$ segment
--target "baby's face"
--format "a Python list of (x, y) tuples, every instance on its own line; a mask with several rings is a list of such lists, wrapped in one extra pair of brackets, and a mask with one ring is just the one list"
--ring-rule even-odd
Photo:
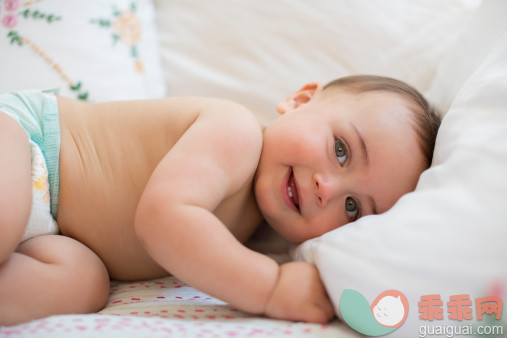
[(255, 179), (255, 194), (259, 207), (267, 222), (284, 237), (293, 242), (300, 242), (323, 234), (366, 215), (383, 213), (393, 206), (402, 195), (415, 189), (419, 176), (426, 167), (423, 155), (419, 147), (415, 132), (409, 121), (413, 113), (408, 109), (409, 101), (394, 93), (379, 91), (358, 94), (345, 91), (333, 95), (318, 91), (307, 103), (304, 97), (296, 98), (278, 110), (283, 114), (265, 129), (262, 152)]

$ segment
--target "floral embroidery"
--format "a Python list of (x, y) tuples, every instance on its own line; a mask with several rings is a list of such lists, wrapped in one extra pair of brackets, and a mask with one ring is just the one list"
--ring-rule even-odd
[[(81, 100), (87, 100), (89, 95), (87, 91), (82, 91), (82, 86), (81, 82), (73, 82), (70, 78), (54, 60), (48, 55), (36, 44), (27, 37), (22, 35), (16, 30), (13, 28), (19, 28), (19, 18), (26, 19), (43, 20), (50, 24), (51, 24), (62, 19), (61, 16), (45, 13), (35, 9), (26, 8), (43, 0), (26, 1), (22, 6), (21, 5), (19, 0), (4, 0), (1, 7), (2, 1), (0, 0), (0, 10), (1, 24), (9, 30), (6, 36), (10, 41), (10, 44), (20, 46), (28, 45), (35, 54), (39, 56), (47, 62), (60, 76), (68, 85), (71, 90), (76, 93), (77, 98)], [(2, 7), (5, 9), (6, 13), (2, 12)], [(21, 11), (17, 12), (21, 8), (19, 7), (25, 7)]]
[(137, 5), (135, 1), (130, 4), (130, 8), (121, 11), (117, 8), (113, 7), (111, 18), (99, 18), (90, 20), (91, 23), (100, 25), (100, 27), (112, 30), (111, 36), (114, 44), (120, 42), (130, 48), (130, 55), (134, 60), (134, 66), (137, 72), (142, 73), (144, 72), (143, 64), (139, 57), (137, 44), (141, 37), (142, 29), (141, 20), (136, 15)]
[(4, 5), (6, 10), (10, 11), (14, 11), (18, 9), (19, 7), (19, 1), (17, 0), (5, 0), (5, 1)]
[(18, 21), (17, 17), (15, 15), (7, 14), (9, 15), (5, 15), (2, 20), (2, 24), (7, 28), (13, 28), (17, 25)]

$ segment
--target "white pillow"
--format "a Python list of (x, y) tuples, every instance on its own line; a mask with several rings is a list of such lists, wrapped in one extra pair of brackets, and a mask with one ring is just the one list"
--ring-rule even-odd
[[(408, 297), (409, 307), (407, 321), (391, 336), (406, 337), (417, 337), (421, 330), (444, 325), (488, 325), (487, 320), (477, 321), (475, 298), (490, 296), (498, 296), (507, 290), (507, 116), (507, 3), (503, 0), (492, 0), (485, 2), (444, 61), (433, 86), (433, 91), (440, 94), (442, 106), (450, 105), (438, 135), (433, 166), (422, 175), (415, 192), (406, 195), (390, 210), (382, 215), (366, 217), (301, 245), (295, 250), (297, 256), (317, 265), (336, 310), (340, 313), (339, 301), (344, 289), (353, 289), (364, 295), (370, 304), (383, 290), (394, 289), (403, 292)], [(472, 302), (473, 320), (456, 321), (449, 318), (447, 303), (452, 295), (467, 294)], [(419, 319), (419, 304), (423, 295), (439, 294), (443, 303), (443, 320), (429, 321)], [(437, 88), (446, 88), (449, 83), (449, 91), (441, 93)]]
[(30, 1), (11, 0), (2, 2), (0, 10), (0, 93), (16, 90), (32, 88), (50, 89), (61, 88), (60, 94), (74, 98), (80, 98), (92, 101), (151, 98), (161, 97), (165, 95), (165, 85), (162, 75), (153, 3), (148, 0), (108, 0), (69, 1), (64, 0)]
[(326, 82), (342, 76), (358, 73), (368, 73), (395, 77), (407, 81), (421, 90), (426, 90), (434, 76), (437, 65), (447, 50), (448, 44), (456, 38), (463, 23), (481, 0), (389, 0), (319, 0), (315, 1), (227, 0), (204, 1), (196, 0), (155, 0), (166, 82), (171, 96), (201, 95), (226, 98), (242, 103), (257, 113), (260, 120), (265, 123), (277, 116), (274, 107), (280, 100), (310, 81)]

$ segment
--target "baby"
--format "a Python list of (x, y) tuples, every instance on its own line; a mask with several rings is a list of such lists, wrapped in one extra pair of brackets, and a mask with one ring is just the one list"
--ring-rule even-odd
[[(2, 192), (0, 198), (0, 325), (10, 325), (54, 314), (95, 312), (107, 302), (110, 278), (121, 280), (143, 280), (171, 274), (185, 282), (244, 311), (280, 319), (325, 323), (335, 315), (315, 266), (302, 262), (290, 262), (280, 266), (272, 259), (242, 245), (264, 219), (285, 238), (296, 243), (318, 236), (366, 215), (384, 213), (404, 194), (414, 190), (420, 174), (430, 165), (436, 135), (440, 120), (426, 101), (416, 90), (398, 80), (373, 76), (353, 76), (334, 81), (325, 86), (310, 82), (277, 105), (280, 117), (267, 127), (260, 126), (250, 111), (235, 103), (211, 98), (174, 98), (89, 104), (39, 91), (13, 93), (0, 96), (0, 163)], [(61, 236), (52, 231), (38, 233), (31, 228), (32, 190), (31, 159), (36, 149), (42, 150), (48, 168), (51, 212), (57, 223)]]

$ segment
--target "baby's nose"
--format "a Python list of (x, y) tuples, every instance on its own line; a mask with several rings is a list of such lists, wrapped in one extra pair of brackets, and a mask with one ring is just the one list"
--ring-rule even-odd
[(333, 198), (335, 196), (339, 193), (341, 186), (336, 178), (330, 178), (324, 174), (320, 173), (315, 173), (313, 176), (314, 193), (315, 193), (317, 205), (321, 207), (325, 207)]

